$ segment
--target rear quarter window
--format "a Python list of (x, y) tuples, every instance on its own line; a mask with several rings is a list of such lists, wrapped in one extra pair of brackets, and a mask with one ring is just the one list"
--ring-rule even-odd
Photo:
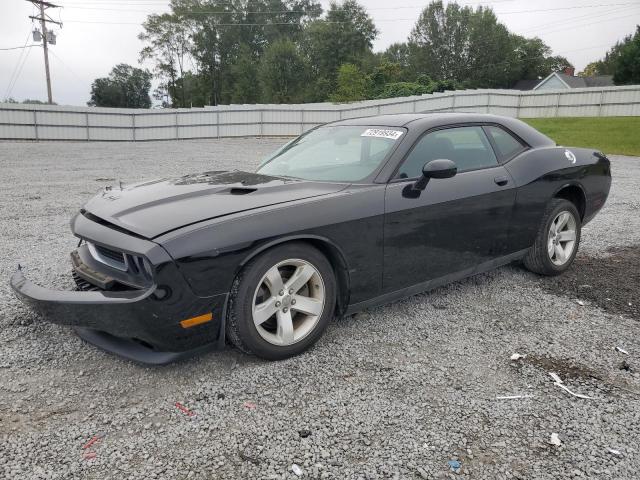
[(498, 154), (501, 158), (501, 160), (507, 160), (514, 157), (516, 155), (526, 149), (526, 146), (519, 140), (502, 128), (494, 126), (486, 126), (485, 130), (492, 140), (496, 148)]

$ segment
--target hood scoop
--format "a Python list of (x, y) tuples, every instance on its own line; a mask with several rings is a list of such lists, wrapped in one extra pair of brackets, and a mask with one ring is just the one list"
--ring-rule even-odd
[(258, 188), (242, 187), (234, 187), (230, 189), (229, 190), (229, 194), (234, 195), (245, 195), (250, 194), (258, 190), (256, 189)]

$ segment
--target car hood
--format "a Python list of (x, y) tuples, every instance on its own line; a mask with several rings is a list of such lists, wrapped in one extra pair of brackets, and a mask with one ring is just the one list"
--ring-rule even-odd
[(267, 206), (334, 193), (347, 188), (347, 184), (308, 181), (263, 175), (239, 171), (213, 171), (176, 178), (162, 179), (124, 186), (107, 187), (85, 205), (84, 211), (103, 220), (141, 236), (151, 238), (181, 227), (206, 220)]

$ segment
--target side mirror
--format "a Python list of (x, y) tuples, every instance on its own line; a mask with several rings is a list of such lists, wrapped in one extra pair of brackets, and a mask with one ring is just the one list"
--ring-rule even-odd
[(446, 159), (437, 159), (429, 162), (424, 165), (422, 171), (422, 176), (413, 186), (413, 190), (424, 190), (431, 178), (435, 178), (439, 179), (450, 178), (456, 175), (457, 171), (457, 167), (453, 161)]

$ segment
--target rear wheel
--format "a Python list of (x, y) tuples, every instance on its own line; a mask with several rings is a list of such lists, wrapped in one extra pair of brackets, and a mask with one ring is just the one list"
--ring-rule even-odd
[(557, 275), (568, 269), (573, 262), (578, 249), (581, 233), (581, 223), (580, 216), (574, 204), (564, 199), (553, 199), (548, 206), (534, 243), (524, 260), (524, 265), (533, 272), (545, 275)]
[(333, 315), (336, 295), (335, 277), (330, 263), (317, 249), (302, 243), (291, 243), (268, 251), (247, 265), (235, 281), (230, 297), (227, 321), (227, 336), (231, 343), (243, 351), (271, 360), (283, 359), (301, 353), (318, 340)]

